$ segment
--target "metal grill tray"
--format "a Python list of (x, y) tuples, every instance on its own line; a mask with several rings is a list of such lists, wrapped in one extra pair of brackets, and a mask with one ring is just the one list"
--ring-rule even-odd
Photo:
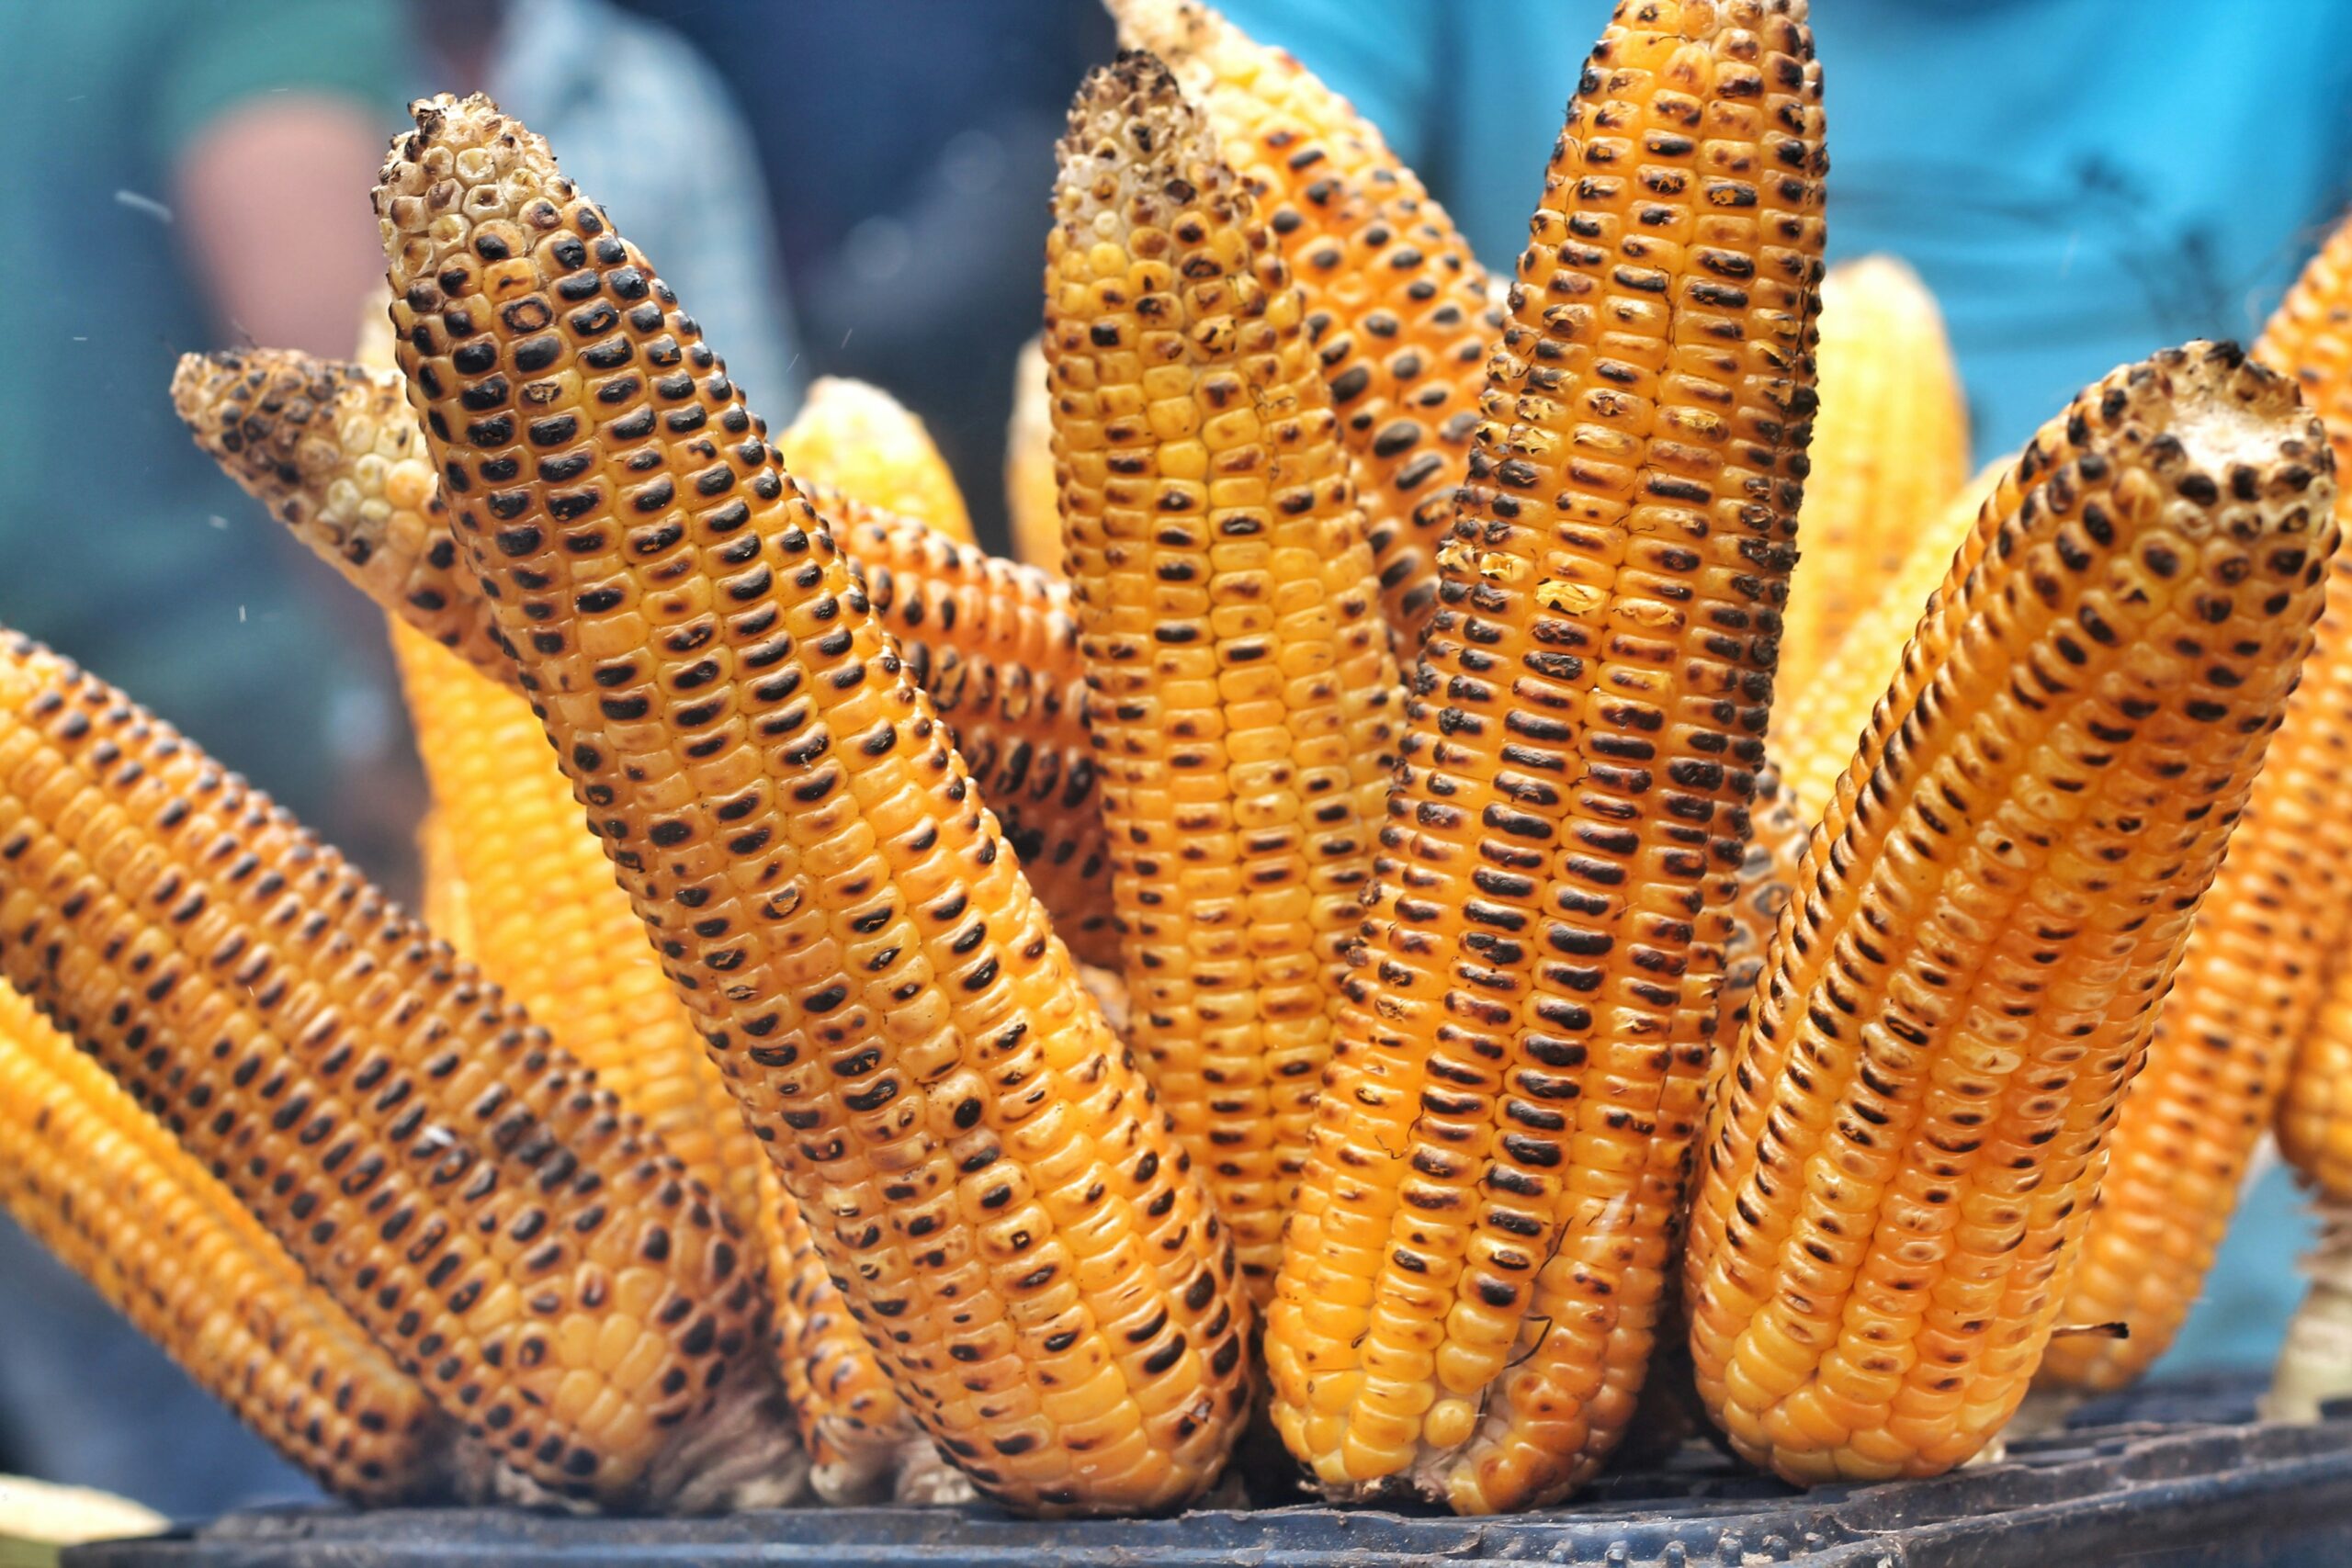
[(1301, 1505), (1242, 1512), (1202, 1510), (1162, 1520), (1032, 1523), (990, 1509), (814, 1508), (695, 1520), (561, 1518), (504, 1509), (352, 1511), (328, 1507), (239, 1513), (150, 1540), (95, 1545), (65, 1553), (66, 1568), (277, 1568), (300, 1562), (372, 1568), (617, 1568), (627, 1565), (972, 1565), (976, 1568), (1261, 1564), (1295, 1568), (1386, 1568), (1547, 1563), (1668, 1568), (1783, 1563), (1815, 1568), (2007, 1568), (2023, 1564), (2281, 1565), (2340, 1568), (2352, 1563), (2352, 1410), (2303, 1428), (2256, 1423), (2251, 1380), (2165, 1383), (2082, 1407), (2064, 1430), (2011, 1444), (2008, 1460), (1927, 1482), (1839, 1485), (1800, 1493), (1760, 1476), (1705, 1443), (1690, 1442), (1661, 1465), (1602, 1478), (1568, 1507), (1495, 1519)]

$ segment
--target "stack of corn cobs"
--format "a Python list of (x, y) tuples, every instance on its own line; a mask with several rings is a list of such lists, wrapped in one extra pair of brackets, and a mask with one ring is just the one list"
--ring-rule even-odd
[[(982, 556), (921, 431), (885, 398), (831, 388), (773, 443), (673, 290), (532, 133), (481, 98), (421, 102), (377, 185), (392, 331), (349, 366), (265, 350), (189, 358), (172, 391), (201, 445), (389, 613), (433, 786), (427, 930), (246, 784), (112, 688), (24, 639), (0, 649), (0, 1179), (8, 1207), (289, 1454), (355, 1500), (492, 1497), (636, 1511), (965, 1494), (1039, 1515), (1160, 1511), (1201, 1499), (1261, 1419), (1328, 1497), (1426, 1496), (1469, 1514), (1553, 1504), (1697, 1403), (1741, 1454), (1792, 1481), (1932, 1475), (1987, 1450), (2034, 1383), (2105, 1389), (2143, 1370), (2184, 1317), (2264, 1131), (2329, 1201), (2352, 1201), (2351, 679), (2328, 434), (2352, 441), (2351, 239), (2313, 263), (2254, 353), (2199, 342), (2112, 372), (1976, 482), (1935, 308), (1895, 263), (1823, 272), (1823, 97), (1801, 0), (1624, 0), (1589, 57), (1506, 293), (1374, 130), (1300, 67), (1185, 0), (1111, 0), (1131, 48), (1079, 91), (1052, 198), (1042, 352), (1007, 471), (1038, 568)], [(2332, 1252), (2290, 1356), (2301, 1401), (2352, 1382), (2352, 1264)]]

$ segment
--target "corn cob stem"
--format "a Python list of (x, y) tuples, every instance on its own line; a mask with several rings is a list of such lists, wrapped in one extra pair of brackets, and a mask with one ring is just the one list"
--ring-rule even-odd
[[(830, 520), (860, 535), (866, 570), (894, 585), (876, 597), (919, 682), (932, 682), (939, 712), (958, 738), (1064, 937), (1083, 959), (1110, 963), (1115, 954), (1091, 764), (1081, 743), (1082, 672), (1065, 591), (1047, 577), (944, 541), (933, 530), (812, 482), (801, 486)], [(388, 612), (462, 657), (490, 679), (512, 685), (517, 679), (478, 584), (458, 561), (436, 479), (399, 375), (327, 362), (288, 350), (186, 355), (174, 383), (175, 402), (198, 442), (238, 482)]]
[(1156, 60), (1128, 53), (1080, 88), (1064, 142), (1046, 271), (1047, 349), (1069, 569), (1084, 654), (1125, 975), (1136, 1005), (1129, 1033), (1233, 1236), (1243, 1273), (1262, 1300), (1280, 1260), (1283, 1217), (1301, 1164), (1387, 778), (1400, 700), (1362, 520), (1330, 408), (1299, 325), (1299, 299), (1205, 125)]
[(1351, 982), (1267, 1335), (1277, 1426), (1329, 1493), (1410, 1485), (1472, 1513), (1556, 1499), (1591, 1474), (1625, 1428), (1651, 1348), (1669, 1262), (1688, 1142), (1695, 1132), (1767, 705), (1811, 400), (1810, 341), (1822, 240), (1818, 82), (1802, 4), (1668, 5), (1622, 5), (1595, 50), (1552, 164), (1488, 388), (1462, 519), (1440, 554), (1443, 585), (1408, 703), (1405, 758), (1389, 807), (1363, 963)]
[(1977, 569), (1937, 598), (1799, 874), (1800, 901), (1777, 932), (1758, 1004), (1709, 1113), (1684, 1282), (1699, 1384), (1712, 1414), (1742, 1455), (1795, 1482), (1938, 1473), (1967, 1459), (1997, 1432), (2023, 1396), (2059, 1314), (2117, 1108), (2311, 638), (2335, 542), (2331, 464), (2318, 423), (2301, 416), (2290, 385), (2226, 345), (2197, 344), (2113, 373), (2039, 434), (1982, 515)]
[[(1921, 535), (1945, 511), (1967, 476), (1968, 421), (1958, 376), (1935, 299), (1908, 265), (1893, 256), (1871, 255), (1839, 264), (1825, 279), (1818, 354), (1822, 412), (1815, 424), (1800, 532), (1802, 546), (1780, 652), (1780, 679), (1788, 692), (1805, 692), (1841, 649), (1849, 631), (1899, 571)], [(1914, 613), (1925, 591), (1911, 596)]]
[[(698, 1183), (498, 991), (258, 794), (117, 693), (27, 639), (6, 638), (0, 660), (0, 969), (187, 1144), (441, 1407), (526, 1475), (559, 1496), (647, 1507), (719, 1499), (700, 1444), (756, 1430), (763, 1381), (752, 1377), (759, 1286)], [(739, 1456), (757, 1475), (781, 1455), (753, 1443)]]
[(2352, 1395), (2352, 1203), (2324, 1193), (2313, 1200), (2321, 1231), (2316, 1247), (2298, 1261), (2309, 1286), (2306, 1295), (2288, 1326), (2269, 1391), (2259, 1404), (2263, 1419), (2307, 1424), (2320, 1420), (2324, 1404)]
[(1488, 278), (1450, 218), (1363, 117), (1290, 56), (1258, 43), (1209, 6), (1188, 0), (1105, 0), (1125, 45), (1157, 53), (1210, 119), (1226, 158), (1254, 192), (1260, 215), (1306, 299), (1306, 332), (1340, 418), (1341, 436), (1363, 475), (1361, 489), (1386, 615), (1409, 655), (1437, 604), (1436, 546), (1453, 519), (1453, 491), (1466, 478), (1488, 346), (1503, 329), (1503, 311), (1488, 299)]
[(866, 504), (923, 524), (968, 547), (975, 540), (966, 503), (949, 468), (921, 419), (883, 389), (851, 378), (822, 376), (810, 385), (799, 413), (776, 437), (777, 461), (801, 480), (834, 489)]
[(375, 197), (391, 265), (402, 362), (455, 499), (455, 530), (517, 650), (522, 676), (676, 987), (812, 1228), (817, 1246), (915, 1416), (989, 1496), (1033, 1512), (1139, 1510), (1181, 1504), (1212, 1480), (1250, 1404), (1247, 1314), (1228, 1246), (1146, 1086), (1124, 1061), (921, 692), (912, 686), (826, 525), (786, 484), (739, 395), (665, 285), (557, 169), (544, 144), (481, 97), (417, 104), (418, 131), (397, 141)]
[(430, 1496), (452, 1484), (447, 1445), (453, 1434), (415, 1379), (401, 1374), (354, 1321), (307, 1282), (300, 1267), (235, 1199), (96, 1064), (84, 1057), (15, 991), (0, 984), (0, 1206), (288, 1458), (335, 1494), (358, 1503), (385, 1504)]

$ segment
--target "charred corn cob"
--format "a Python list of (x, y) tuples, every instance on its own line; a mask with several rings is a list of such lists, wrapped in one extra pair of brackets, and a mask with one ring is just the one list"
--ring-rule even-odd
[(758, 1284), (698, 1183), (495, 988), (263, 797), (112, 689), (21, 637), (0, 649), (0, 969), (172, 1130), (435, 1401), (506, 1462), (557, 1495), (661, 1506), (718, 1479), (695, 1472), (756, 1427)]
[(989, 1495), (1032, 1512), (1168, 1507), (1197, 1494), (1216, 1471), (1249, 1405), (1248, 1314), (1227, 1242), (1160, 1112), (1070, 971), (1070, 963), (822, 521), (786, 484), (738, 393), (665, 284), (557, 170), (544, 143), (480, 98), (421, 102), (377, 189), (408, 378), (452, 492), (455, 531), (492, 600), (560, 755), (670, 973), (901, 1394), (924, 1427)]
[(970, 546), (975, 540), (966, 504), (950, 469), (921, 419), (883, 389), (850, 378), (822, 377), (811, 383), (799, 413), (775, 438), (778, 461), (796, 477), (838, 489), (867, 504), (926, 524), (952, 538)]
[(508, 661), (481, 592), (459, 569), (435, 475), (397, 377), (282, 350), (184, 355), (171, 386), (175, 406), (202, 448), (237, 482), (370, 599), (479, 668), (499, 672)]
[(1110, 865), (1096, 794), (1098, 775), (1083, 717), (1085, 675), (1067, 590), (1043, 573), (955, 543), (922, 525), (835, 504), (813, 490), (810, 498), (833, 524), (836, 538), (860, 565), (875, 616), (893, 630), (911, 678), (929, 694), (1059, 934), (1079, 959), (1096, 964), (1116, 963), (1117, 948), (1110, 900)]
[[(2076, 1336), (2053, 1340), (2043, 1365), (2044, 1381), (2105, 1391), (2128, 1383), (2163, 1354), (2199, 1296), (2262, 1134), (2271, 1124), (2291, 1062), (2300, 1048), (2323, 1073), (2352, 1064), (2324, 1061), (2331, 1012), (2322, 1008), (2328, 975), (2352, 930), (2352, 559), (2333, 559), (2329, 600), (2312, 652), (2199, 917), (2122, 1111), (2062, 1320), (2125, 1324), (2128, 1337)], [(2352, 379), (2338, 317), (2352, 304), (2352, 280), (2341, 272), (2352, 242), (2315, 263), (2255, 349), (2256, 359), (2288, 376), (2308, 364), (2322, 370), (2304, 384), (2341, 460), (2352, 450)], [(2324, 1160), (2290, 1136), (2299, 1169), (2324, 1170)]]
[(1014, 558), (1057, 576), (1063, 568), (1057, 491), (1050, 446), (1051, 428), (1042, 335), (1024, 344), (1016, 364), (1012, 415), (1008, 424), (1005, 466), (1006, 494)]
[[(741, 1235), (763, 1257), (776, 1310), (774, 1351), (809, 1456), (811, 1485), (830, 1502), (862, 1499), (910, 1438), (913, 1427), (894, 1400), (876, 1402), (888, 1381), (834, 1296), (808, 1244), (807, 1228), (772, 1173), (735, 1100), (668, 983), (630, 904), (582, 816), (537, 720), (524, 702), (395, 620), (393, 635), (410, 707), (457, 875), (477, 935), (469, 953), (534, 1015), (561, 1020), (560, 1044), (573, 1052), (626, 1106), (642, 1115), (690, 1173), (723, 1200)], [(854, 1437), (878, 1433), (870, 1465)], [(803, 1371), (821, 1356), (821, 1376)]]
[(1795, 1482), (1936, 1473), (1972, 1456), (2007, 1421), (2041, 1359), (2069, 1282), (2116, 1109), (2311, 638), (2334, 546), (2332, 464), (2318, 423), (2301, 412), (2291, 385), (2226, 345), (2195, 344), (2114, 372), (2039, 434), (1981, 515), (1979, 565), (1937, 597), (1799, 873), (1799, 907), (1779, 928), (1754, 1015), (1709, 1112), (1684, 1289), (1701, 1393), (1739, 1452)]
[(1620, 5), (1572, 101), (1493, 365), (1463, 516), (1440, 554), (1444, 583), (1422, 654), (1368, 917), (1267, 1333), (1276, 1424), (1329, 1493), (1409, 1484), (1470, 1513), (1555, 1499), (1593, 1472), (1626, 1425), (1651, 1351), (1707, 1066), (1720, 973), (1765, 722), (1812, 397), (1810, 351), (1822, 238), (1819, 76), (1800, 3)]
[[(1074, 951), (1091, 961), (1112, 961), (1107, 867), (1077, 707), (1083, 678), (1064, 591), (1046, 577), (938, 540), (932, 530), (810, 481), (802, 487), (829, 519), (855, 525), (873, 558), (865, 564), (895, 585), (877, 599), (920, 682), (953, 682), (933, 694), (1054, 919)], [(487, 676), (512, 685), (516, 678), (479, 588), (458, 565), (434, 477), (397, 373), (372, 373), (280, 349), (184, 358), (174, 391), (182, 416), (227, 471), (314, 548), (347, 565), (345, 532), (320, 520), (379, 515), (381, 497), (426, 497), (423, 509), (399, 512), (358, 550), (367, 570), (345, 573), (386, 610), (458, 654)]]
[(400, 1372), (352, 1319), (310, 1284), (288, 1252), (170, 1134), (10, 987), (0, 984), (0, 1206), (287, 1457), (336, 1494), (364, 1504), (426, 1496), (447, 1483), (447, 1427), (420, 1384)]
[(1895, 257), (1871, 254), (1833, 267), (1824, 284), (1819, 362), (1822, 413), (1816, 424), (1800, 530), (1802, 557), (1795, 577), (1780, 653), (1780, 680), (1792, 692), (1806, 691), (1840, 650), (1848, 631), (1867, 611), (1964, 483), (1970, 438), (1964, 398), (1936, 301), (1910, 267)]
[(1073, 605), (1081, 631), (1124, 971), (1135, 1006), (1128, 1034), (1206, 1180), (1255, 1294), (1264, 1298), (1280, 1260), (1283, 1217), (1301, 1164), (1394, 752), (1400, 698), (1362, 518), (1330, 408), (1299, 324), (1300, 300), (1204, 122), (1156, 59), (1130, 52), (1081, 87), (1065, 136), (1045, 282), (1056, 457)]
[(1208, 116), (1226, 158), (1255, 192), (1259, 211), (1306, 299), (1306, 330), (1340, 421), (1342, 437), (1363, 474), (1363, 493), (1386, 614), (1409, 655), (1436, 604), (1438, 574), (1433, 553), (1453, 518), (1453, 492), (1466, 476), (1488, 347), (1503, 328), (1503, 313), (1488, 300), (1488, 278), (1448, 216), (1362, 115), (1287, 54), (1261, 45), (1216, 11), (1193, 0), (1106, 0), (1126, 45), (1158, 53)]
[(1814, 678), (1802, 685), (1784, 685), (1786, 705), (1776, 709), (1772, 733), (1773, 751), (1784, 765), (1786, 788), (1816, 819), (1846, 773), (1880, 699), (1885, 694), (1927, 604), (1949, 581), (1964, 577), (1983, 542), (1975, 528), (1980, 510), (2016, 459), (2014, 456), (1981, 469), (1929, 524), (1917, 530), (1910, 550)]

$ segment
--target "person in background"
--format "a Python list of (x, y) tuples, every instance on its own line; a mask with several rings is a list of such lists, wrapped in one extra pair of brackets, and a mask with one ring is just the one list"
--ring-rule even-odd
[(551, 144), (565, 174), (611, 213), (691, 309), (752, 407), (778, 425), (792, 416), (808, 375), (794, 337), (781, 261), (760, 160), (737, 96), (710, 62), (674, 30), (600, 0), (411, 0), (408, 9), (424, 49), (427, 91), (483, 91)]
[[(334, 0), (76, 0), (71, 5), (0, 5), (0, 137), (20, 158), (0, 187), (0, 277), (14, 306), (0, 316), (0, 617), (116, 680), (323, 829), (380, 848), (411, 806), (379, 634), (351, 611), (346, 590), (258, 513), (188, 440), (167, 400), (169, 378), (180, 352), (256, 342), (347, 355), (364, 295), (382, 272), (365, 189), (400, 114), (402, 49), (390, 12)], [(309, 1486), (13, 1227), (0, 1232), (0, 1467), (125, 1492), (173, 1514), (307, 1492)]]
[[(2125, 0), (1976, 0), (1968, 6), (1840, 0), (1811, 7), (1829, 125), (1828, 233), (1831, 259), (1887, 251), (1909, 260), (1939, 298), (1968, 391), (1978, 462), (2017, 448), (2081, 386), (2159, 347), (2203, 335), (2250, 342), (2352, 192), (2352, 54), (2331, 44), (2342, 20), (2338, 0), (2176, 0), (2158, 24)], [(1522, 246), (1566, 97), (1611, 6), (1600, 0), (1215, 0), (1228, 17), (1262, 40), (1287, 49), (1370, 117), (1445, 205), (1488, 267), (1508, 272)], [(2259, 1165), (2200, 1303), (2157, 1372), (2267, 1366), (2301, 1286), (2290, 1260), (2312, 1232), (2275, 1157)]]

